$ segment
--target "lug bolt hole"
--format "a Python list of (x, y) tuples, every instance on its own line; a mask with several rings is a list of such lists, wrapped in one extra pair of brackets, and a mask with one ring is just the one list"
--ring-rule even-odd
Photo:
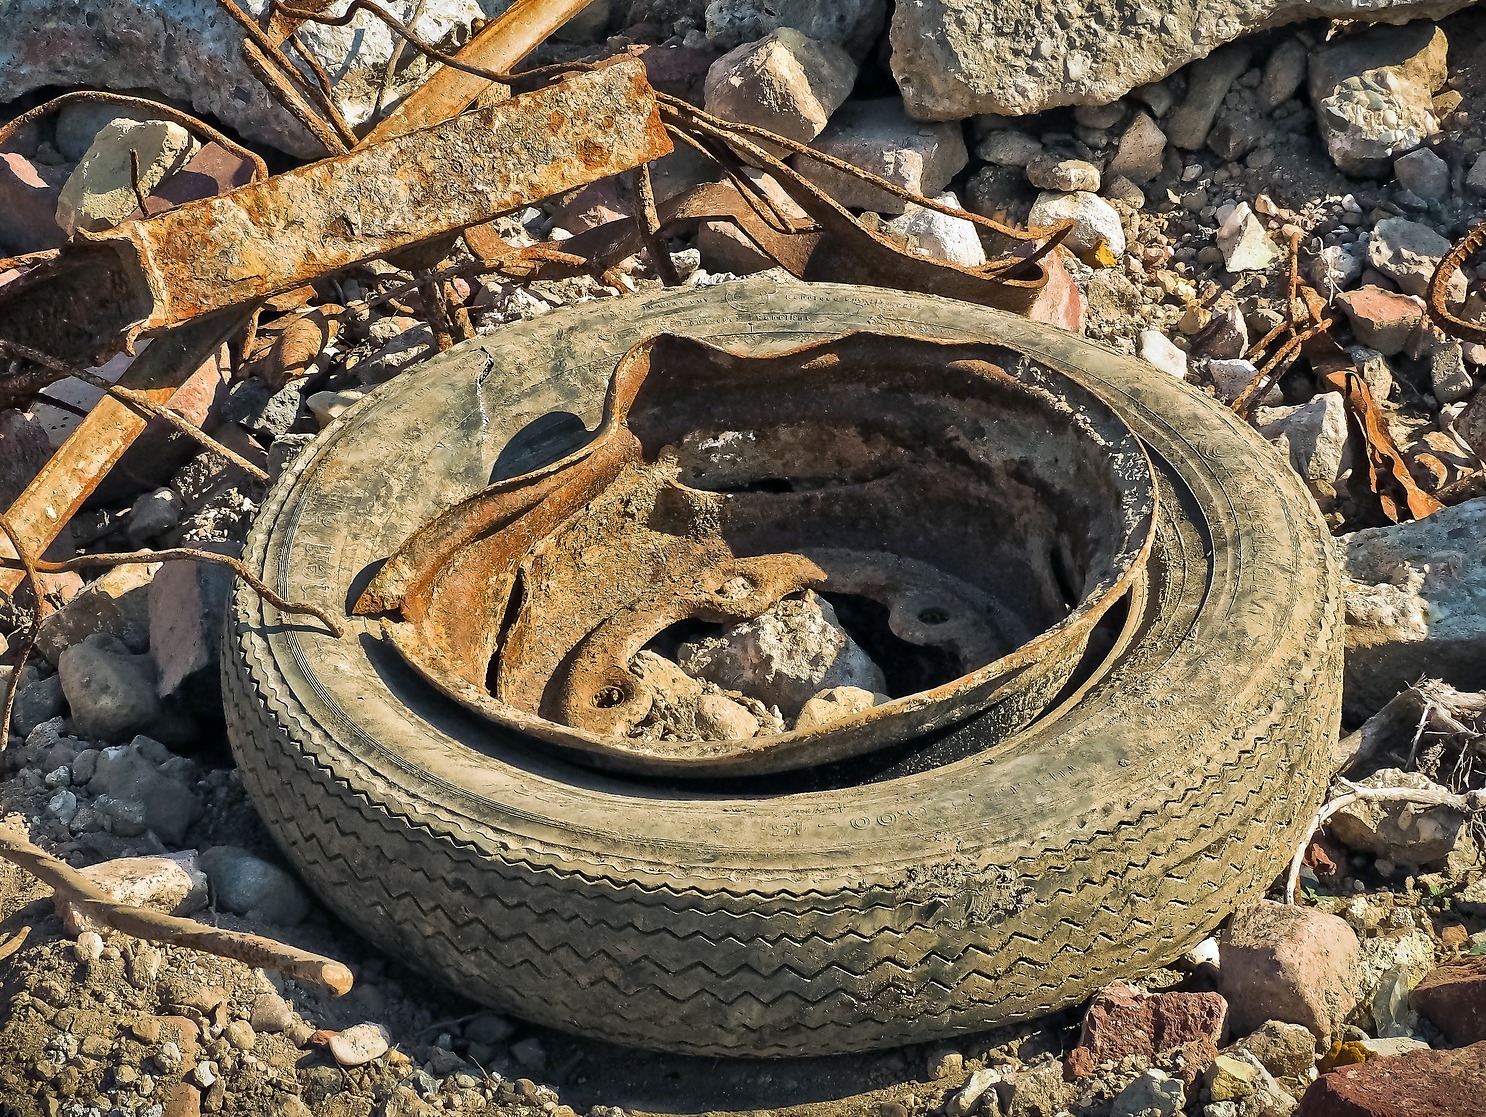
[(625, 703), (625, 692), (620, 687), (606, 687), (595, 694), (592, 700), (595, 707), (602, 709), (610, 709)]

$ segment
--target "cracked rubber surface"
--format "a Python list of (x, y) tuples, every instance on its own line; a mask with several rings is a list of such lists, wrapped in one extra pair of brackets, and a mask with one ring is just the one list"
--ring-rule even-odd
[(283, 850), (327, 903), (374, 942), (474, 997), (539, 1023), (641, 1047), (715, 1055), (817, 1055), (922, 1041), (1027, 1019), (1080, 1001), (1103, 984), (1171, 961), (1274, 879), (1318, 804), (1326, 782), (1325, 746), (1338, 729), (1342, 661), (1338, 577), (1328, 539), (1310, 500), (1286, 464), (1227, 412), (1148, 365), (1000, 312), (929, 297), (847, 287), (750, 281), (701, 291), (584, 305), (500, 330), (393, 381), (343, 416), (271, 491), (249, 544), (247, 563), (281, 594), (344, 612), (384, 556), (429, 515), (500, 476), (521, 472), (574, 446), (594, 423), (612, 362), (640, 337), (666, 330), (724, 343), (790, 346), (856, 329), (1000, 341), (1067, 372), (1107, 399), (1146, 443), (1160, 480), (1161, 510), (1147, 593), (1127, 647), (1077, 702), (990, 750), (975, 751), (973, 720), (944, 742), (971, 755), (915, 774), (828, 790), (765, 795), (650, 785), (572, 767), (452, 708), (380, 645), (375, 621), (352, 620), (340, 641), (237, 590), (222, 664), (230, 733), (245, 784)]

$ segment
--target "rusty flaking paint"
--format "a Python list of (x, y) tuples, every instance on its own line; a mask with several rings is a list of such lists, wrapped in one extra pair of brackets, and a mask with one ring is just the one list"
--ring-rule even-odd
[(7, 338), (67, 357), (99, 357), (138, 336), (181, 324), (215, 311), (249, 304), (351, 265), (489, 220), (494, 216), (662, 156), (672, 150), (641, 63), (628, 61), (454, 118), (434, 127), (294, 170), (221, 196), (183, 205), (153, 218), (131, 221), (99, 235), (84, 235), (55, 261), (6, 286), (0, 304)]
[[(1093, 627), (1138, 576), (1150, 547), (1156, 497), (1149, 464), (1137, 439), (1102, 402), (1061, 376), (1005, 347), (855, 333), (781, 354), (752, 357), (668, 334), (648, 339), (617, 365), (597, 437), (578, 452), (535, 472), (498, 482), (433, 518), (388, 559), (355, 606), (359, 615), (391, 614), (384, 631), (401, 656), (442, 692), (497, 723), (606, 768), (707, 776), (776, 771), (840, 759), (913, 739), (977, 713), (991, 712), (987, 733), (1004, 736), (1032, 719), (1069, 678)], [(789, 595), (808, 588), (875, 601), (896, 639), (946, 657), (956, 677), (823, 727), (728, 741), (657, 740), (640, 732), (656, 697), (630, 660), (648, 641), (682, 619), (724, 624), (755, 618)]]

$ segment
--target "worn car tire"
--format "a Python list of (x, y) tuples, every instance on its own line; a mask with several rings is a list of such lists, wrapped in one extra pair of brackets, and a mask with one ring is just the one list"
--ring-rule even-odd
[(281, 614), (241, 587), (231, 603), (223, 670), (230, 733), (245, 784), (285, 853), (329, 906), (373, 941), (476, 998), (543, 1024), (650, 1049), (747, 1056), (822, 1054), (922, 1041), (1025, 1019), (1078, 1002), (1103, 984), (1169, 962), (1272, 881), (1319, 803), (1339, 713), (1341, 657), (1338, 575), (1326, 533), (1310, 499), (1285, 463), (1229, 413), (1152, 366), (1018, 317), (935, 298), (852, 287), (758, 282), (584, 306), (497, 331), (389, 383), (340, 419), (271, 490), (248, 546), (247, 564), (282, 595), (345, 613), (381, 559), (432, 513), (488, 483), (569, 449), (593, 423), (614, 359), (641, 337), (666, 330), (726, 343), (791, 346), (857, 329), (998, 341), (1067, 372), (1105, 398), (1143, 439), (1160, 476), (1162, 508), (1144, 596), (1133, 605), (1127, 641), (1074, 701), (993, 749), (976, 749), (974, 720), (935, 745), (941, 760), (813, 790), (660, 785), (587, 771), (502, 734), (442, 699), (383, 648), (375, 622), (350, 619), (340, 640), (309, 619)]

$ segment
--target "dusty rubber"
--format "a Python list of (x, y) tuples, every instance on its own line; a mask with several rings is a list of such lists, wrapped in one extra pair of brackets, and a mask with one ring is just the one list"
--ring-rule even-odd
[(475, 997), (534, 1021), (635, 1046), (714, 1055), (810, 1055), (922, 1041), (1022, 1020), (1080, 1001), (1103, 984), (1169, 962), (1275, 879), (1323, 793), (1326, 747), (1339, 722), (1341, 632), (1337, 567), (1312, 502), (1285, 463), (1230, 414), (1149, 365), (1007, 314), (935, 298), (848, 287), (748, 282), (676, 295), (589, 304), (499, 331), (394, 381), (347, 413), (271, 491), (248, 546), (247, 563), (281, 594), (344, 611), (383, 557), (436, 509), (575, 443), (578, 416), (592, 427), (613, 360), (641, 336), (665, 330), (726, 342), (789, 345), (856, 329), (996, 339), (1066, 371), (1103, 396), (1146, 442), (1161, 479), (1161, 509), (1147, 595), (1127, 647), (1076, 703), (991, 750), (975, 751), (973, 721), (948, 741), (971, 755), (915, 774), (830, 790), (746, 795), (624, 781), (568, 765), (509, 740), (438, 698), (378, 644), (375, 623), (352, 622), (343, 640), (235, 593), (223, 669), (229, 728), (245, 784), (284, 851), (326, 902), (376, 943)]

